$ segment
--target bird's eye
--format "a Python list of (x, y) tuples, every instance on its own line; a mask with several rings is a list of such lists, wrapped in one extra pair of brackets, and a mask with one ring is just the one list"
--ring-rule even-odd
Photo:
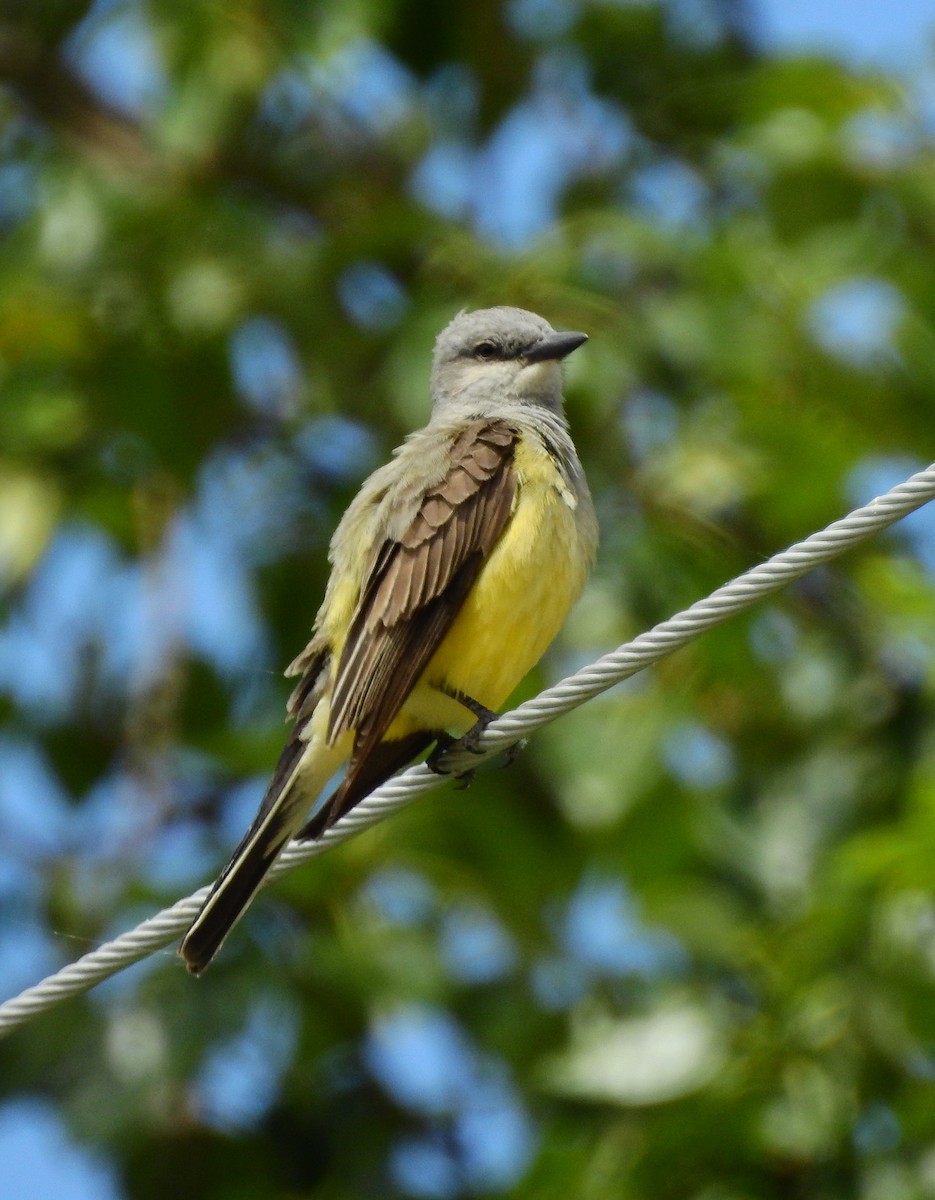
[(497, 354), (497, 347), (492, 341), (484, 341), (475, 346), (474, 351), (475, 357), (482, 360), (489, 360), (494, 358)]

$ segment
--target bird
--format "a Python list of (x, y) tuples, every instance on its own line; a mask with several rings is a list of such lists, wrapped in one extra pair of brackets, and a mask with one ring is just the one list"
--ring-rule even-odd
[[(257, 814), (178, 948), (189, 971), (196, 976), (209, 964), (291, 838), (316, 839), (371, 791), (430, 748), (429, 765), (441, 770), (440, 754), (457, 739), (469, 748), (552, 641), (586, 583), (597, 550), (598, 526), (587, 483), (564, 416), (562, 361), (588, 340), (585, 333), (556, 331), (544, 318), (518, 307), (500, 306), (459, 312), (436, 338), (430, 380), (431, 412), (427, 425), (408, 436), (389, 461), (366, 479), (338, 525), (329, 547), (330, 576), (308, 645), (285, 672), (299, 680), (287, 704), (292, 727)], [(306, 822), (327, 784), (343, 765), (344, 779)]]

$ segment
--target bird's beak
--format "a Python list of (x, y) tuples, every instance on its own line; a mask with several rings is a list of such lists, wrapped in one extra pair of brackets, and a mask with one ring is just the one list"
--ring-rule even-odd
[(527, 349), (522, 356), (527, 362), (537, 362), (551, 360), (559, 360), (564, 358), (588, 340), (588, 335), (580, 332), (554, 332), (544, 336)]

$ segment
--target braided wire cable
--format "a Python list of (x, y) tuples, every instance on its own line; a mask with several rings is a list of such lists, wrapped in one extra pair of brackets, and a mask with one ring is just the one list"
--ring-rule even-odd
[[(684, 610), (595, 661), (491, 723), (478, 744), (479, 755), (455, 749), (445, 757), (444, 764), (454, 775), (513, 745), (522, 738), (694, 640), (703, 633), (780, 590), (812, 570), (860, 544), (935, 498), (935, 463), (845, 517), (751, 569)], [(0, 1037), (11, 1032), (60, 1002), (84, 991), (169, 944), (185, 931), (210, 891), (206, 886), (73, 962), (0, 1005)], [(401, 809), (416, 797), (440, 785), (444, 779), (421, 763), (393, 778), (372, 793), (315, 842), (291, 842), (268, 877), (271, 881)]]

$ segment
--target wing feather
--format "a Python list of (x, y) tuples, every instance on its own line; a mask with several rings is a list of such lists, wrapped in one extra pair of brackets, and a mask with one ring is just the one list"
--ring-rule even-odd
[(333, 740), (346, 730), (355, 730), (355, 760), (368, 752), (381, 740), (459, 611), (481, 567), (509, 520), (517, 488), (512, 458), (518, 433), (504, 422), (480, 420), (469, 425), (452, 443), (450, 466), (443, 480), (426, 493), (416, 515), (398, 541), (387, 541), (375, 552), (337, 669), (331, 704), (329, 738)]

